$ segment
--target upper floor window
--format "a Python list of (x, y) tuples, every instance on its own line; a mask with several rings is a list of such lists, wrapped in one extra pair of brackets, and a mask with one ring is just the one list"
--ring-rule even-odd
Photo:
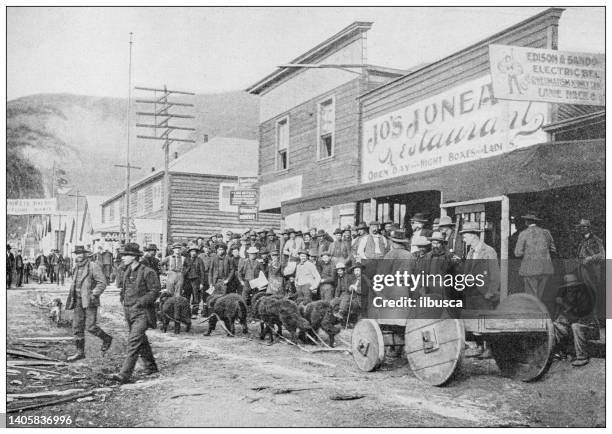
[(276, 129), (276, 170), (284, 170), (288, 169), (288, 159), (289, 137), (289, 127), (288, 118), (286, 117), (278, 121), (277, 120)]
[(323, 101), (318, 104), (318, 149), (317, 151), (318, 159), (322, 159), (332, 157), (334, 152), (335, 109), (334, 98), (332, 97)]
[(139, 190), (138, 189), (136, 196), (136, 200), (137, 204), (136, 205), (137, 213), (142, 215), (145, 211), (145, 192), (144, 188)]

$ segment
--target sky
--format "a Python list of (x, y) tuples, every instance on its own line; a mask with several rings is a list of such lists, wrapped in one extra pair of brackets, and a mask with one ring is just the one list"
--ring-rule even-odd
[[(84, 95), (128, 97), (129, 32), (133, 32), (132, 81), (133, 86), (156, 87), (165, 84), (171, 89), (192, 91), (198, 93), (215, 93), (244, 89), (273, 71), (277, 65), (286, 63), (328, 38), (354, 21), (373, 21), (373, 27), (368, 33), (368, 64), (407, 69), (416, 65), (437, 60), (546, 9), (541, 7), (422, 7), (389, 8), (357, 7), (257, 7), (193, 8), (135, 7), (115, 8), (7, 7), (7, 100), (38, 93), (70, 93)], [(559, 50), (603, 53), (605, 49), (605, 22), (604, 7), (594, 8), (566, 8), (560, 21)]]

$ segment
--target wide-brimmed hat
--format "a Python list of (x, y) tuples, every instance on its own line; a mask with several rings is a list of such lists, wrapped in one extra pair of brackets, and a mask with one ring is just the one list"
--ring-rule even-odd
[(221, 242), (217, 243), (216, 244), (216, 249), (223, 248), (221, 249), (227, 250), (227, 245), (225, 243)]
[(71, 253), (77, 254), (82, 254), (80, 253), (88, 254), (92, 252), (88, 250), (82, 245), (76, 245), (73, 252)]
[(144, 254), (140, 251), (140, 247), (138, 243), (126, 243), (124, 247), (120, 250), (121, 255), (132, 256), (141, 256)]
[(252, 246), (248, 248), (246, 252), (248, 254), (255, 254), (259, 253), (259, 249), (256, 247), (254, 246)]
[(276, 232), (272, 229), (271, 228), (268, 232), (267, 230), (267, 236), (276, 236)]
[(442, 216), (439, 220), (438, 227), (451, 226), (451, 227), (454, 226), (453, 220), (448, 216)]
[(413, 217), (409, 220), (412, 221), (413, 221), (425, 223), (429, 220), (426, 218), (424, 213), (415, 213)]
[(468, 233), (480, 233), (484, 231), (480, 228), (480, 224), (477, 222), (464, 222), (462, 229), (458, 232), (461, 234)]
[(150, 243), (146, 246), (145, 251), (155, 251), (159, 250), (156, 244), (152, 243)]
[(431, 236), (428, 238), (430, 241), (434, 241), (445, 242), (447, 241), (444, 237), (441, 232), (439, 232), (435, 231), (437, 232), (433, 232)]
[(410, 239), (406, 237), (405, 231), (396, 226), (390, 228), (387, 235), (389, 239), (390, 239), (394, 242), (402, 244), (406, 244), (410, 243)]
[(393, 224), (395, 222), (389, 221), (383, 221), (381, 224), (382, 228), (383, 227), (389, 224)]
[(364, 270), (366, 267), (365, 265), (359, 262), (358, 262), (354, 264), (350, 269), (351, 272), (357, 268)]
[(412, 245), (415, 246), (419, 247), (424, 246), (429, 246), (431, 243), (427, 238), (423, 236), (417, 235), (412, 239)]
[(295, 233), (293, 234), (297, 233), (295, 229), (293, 228), (289, 228), (285, 230), (285, 233), (288, 234)]
[(301, 236), (302, 238), (304, 234), (303, 233), (301, 230), (299, 230), (295, 232), (296, 236)]
[(333, 233), (335, 235), (344, 233), (342, 232), (344, 231), (340, 228), (336, 228)]
[(316, 237), (322, 237), (326, 235), (327, 235), (326, 231), (322, 229), (319, 229), (317, 232)]
[(541, 221), (541, 220), (536, 214), (534, 211), (528, 211), (526, 215), (521, 216), (522, 219), (527, 220), (537, 221)]
[(343, 233), (349, 231), (347, 232), (352, 232), (353, 229), (352, 228), (350, 225), (346, 225), (348, 226), (345, 226), (342, 230)]
[(563, 277), (563, 284), (558, 287), (560, 288), (564, 288), (569, 287), (580, 286), (584, 284), (585, 283), (581, 282), (575, 274), (569, 273), (571, 274), (565, 274)]
[(346, 267), (346, 265), (342, 262), (338, 262), (337, 264), (336, 262), (335, 268), (338, 269), (345, 269)]
[(380, 226), (380, 223), (376, 221), (371, 221), (369, 224), (370, 228), (372, 226)]
[(575, 227), (590, 227), (591, 225), (591, 224), (590, 220), (586, 219), (580, 219), (579, 223), (575, 225), (577, 226)]
[(366, 230), (368, 229), (368, 225), (364, 222), (360, 222), (358, 226), (356, 228), (357, 230), (362, 229)]
[(201, 251), (200, 250), (199, 246), (195, 245), (193, 245), (188, 248), (188, 251), (192, 251), (192, 250), (197, 252)]
[(181, 249), (183, 248), (182, 244), (178, 243), (174, 243), (172, 246), (172, 249), (176, 249), (177, 248)]

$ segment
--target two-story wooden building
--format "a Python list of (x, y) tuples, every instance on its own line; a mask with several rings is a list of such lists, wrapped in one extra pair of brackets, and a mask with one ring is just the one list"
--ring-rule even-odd
[[(169, 183), (168, 243), (190, 241), (200, 236), (207, 237), (220, 232), (224, 234), (228, 230), (241, 233), (250, 227), (279, 229), (280, 224), (280, 214), (261, 212), (257, 222), (239, 222), (238, 207), (230, 205), (230, 192), (237, 187), (239, 177), (257, 177), (258, 145), (257, 141), (236, 138), (216, 137), (198, 145), (188, 152), (172, 160), (169, 165)], [(130, 225), (136, 241), (142, 245), (152, 242), (162, 246), (163, 202), (163, 190), (164, 170), (152, 170), (149, 174), (136, 181), (130, 188)], [(102, 225), (100, 229), (102, 239), (108, 234), (119, 234), (124, 208), (125, 191), (120, 191), (102, 202)]]
[(249, 87), (247, 91), (260, 97), (259, 157), (260, 209), (282, 213), (286, 226), (298, 228), (316, 227), (331, 230), (339, 225), (354, 224), (356, 208), (355, 201), (341, 199), (323, 208), (318, 207), (287, 213), (281, 204), (288, 201), (298, 203), (304, 198), (324, 194), (341, 186), (347, 187), (359, 185), (360, 179), (360, 158), (359, 137), (361, 112), (358, 99), (359, 95), (384, 83), (404, 75), (406, 71), (367, 65), (367, 33), (373, 23), (367, 22), (355, 22), (336, 34)]

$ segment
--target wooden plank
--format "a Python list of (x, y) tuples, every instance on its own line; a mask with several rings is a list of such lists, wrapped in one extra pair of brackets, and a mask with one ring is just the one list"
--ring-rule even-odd
[(6, 352), (7, 352), (7, 355), (26, 357), (34, 359), (43, 360), (54, 361), (58, 361), (41, 354), (32, 351), (15, 349), (11, 348), (8, 348)]
[(7, 360), (7, 366), (15, 367), (24, 366), (50, 365), (54, 366), (65, 365), (67, 364), (64, 362), (58, 362), (42, 360)]
[(48, 391), (32, 393), (25, 393), (7, 394), (7, 397), (15, 399), (30, 399), (46, 397), (57, 397), (66, 396), (82, 392), (86, 389), (78, 388), (76, 389), (70, 389), (59, 391)]
[(50, 342), (61, 341), (73, 341), (74, 339), (73, 337), (69, 336), (40, 336), (36, 337), (21, 337), (17, 338), (18, 340), (33, 341), (46, 341)]

